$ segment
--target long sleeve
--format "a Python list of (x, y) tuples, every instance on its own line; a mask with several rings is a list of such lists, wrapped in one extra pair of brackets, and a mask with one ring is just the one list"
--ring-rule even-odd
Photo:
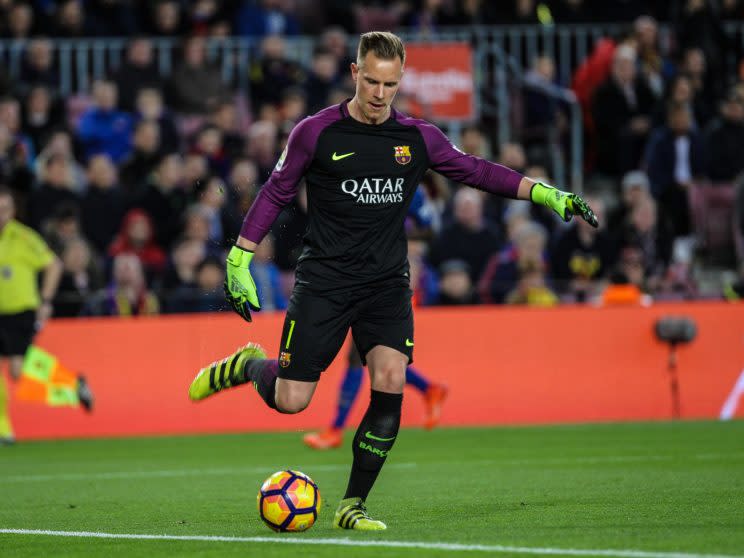
[(488, 192), (505, 197), (516, 199), (520, 182), (523, 176), (519, 173), (509, 168), (463, 152), (456, 148), (439, 128), (431, 124), (422, 121), (419, 127), (426, 143), (431, 168), (443, 175), (451, 179)]

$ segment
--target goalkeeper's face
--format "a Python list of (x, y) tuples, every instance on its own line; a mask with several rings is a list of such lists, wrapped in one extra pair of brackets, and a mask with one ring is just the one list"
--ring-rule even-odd
[(390, 107), (399, 88), (403, 72), (403, 66), (401, 60), (397, 57), (390, 59), (383, 59), (378, 57), (370, 50), (360, 64), (353, 63), (351, 67), (352, 75), (356, 85), (356, 93), (355, 98), (359, 109), (367, 123), (377, 123), (385, 120), (389, 116)]

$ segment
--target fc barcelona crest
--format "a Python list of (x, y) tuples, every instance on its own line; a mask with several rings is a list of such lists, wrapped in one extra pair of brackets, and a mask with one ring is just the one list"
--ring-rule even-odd
[(280, 354), (278, 362), (279, 362), (280, 366), (284, 367), (288, 367), (291, 361), (291, 353), (283, 351)]
[(394, 153), (396, 162), (402, 165), (408, 164), (412, 158), (410, 151), (410, 146), (394, 146)]

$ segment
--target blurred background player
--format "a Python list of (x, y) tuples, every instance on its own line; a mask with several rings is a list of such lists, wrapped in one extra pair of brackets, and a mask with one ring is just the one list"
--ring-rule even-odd
[[(17, 380), (21, 377), (24, 356), (35, 336), (52, 314), (52, 304), (62, 273), (62, 264), (38, 233), (15, 220), (15, 204), (10, 190), (0, 184), (0, 358), (9, 360), (10, 379)], [(0, 377), (0, 444), (14, 443), (14, 436), (8, 410), (8, 395), (4, 382)], [(84, 378), (78, 377), (78, 397), (87, 407), (92, 398)], [(40, 291), (37, 279), (37, 273), (42, 273)]]

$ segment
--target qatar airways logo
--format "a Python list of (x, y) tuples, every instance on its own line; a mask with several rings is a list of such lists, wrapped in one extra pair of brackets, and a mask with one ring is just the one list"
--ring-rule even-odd
[(343, 192), (355, 198), (356, 202), (362, 204), (372, 204), (399, 203), (403, 201), (403, 192), (404, 178), (398, 178), (394, 179), (386, 178), (365, 178), (361, 180), (349, 179), (344, 180), (341, 184), (341, 188)]

